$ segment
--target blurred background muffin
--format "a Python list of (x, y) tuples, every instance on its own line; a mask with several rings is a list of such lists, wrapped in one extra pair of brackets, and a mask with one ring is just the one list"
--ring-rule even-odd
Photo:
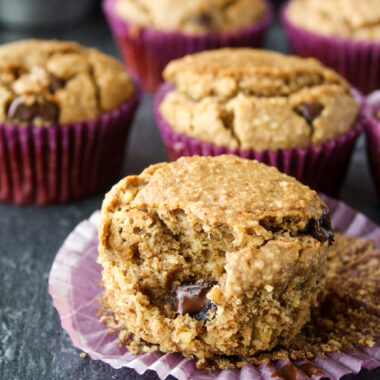
[(329, 66), (335, 69), (349, 80), (352, 84), (363, 92), (368, 93), (380, 87), (380, 2), (376, 0), (290, 0), (283, 10), (282, 17), (292, 52), (303, 57), (313, 56)]
[(147, 90), (154, 91), (162, 81), (161, 73), (166, 64), (173, 59), (199, 51), (229, 46), (259, 46), (272, 20), (272, 6), (267, 0), (240, 0), (232, 2), (227, 0), (144, 0), (140, 2), (129, 0), (104, 0), (104, 7), (105, 13), (122, 55), (130, 70), (139, 76)]
[(215, 155), (225, 153), (233, 153), (243, 157), (252, 158), (276, 166), (285, 173), (290, 174), (312, 187), (330, 194), (338, 191), (343, 180), (355, 141), (361, 131), (360, 104), (351, 91), (347, 82), (338, 74), (312, 59), (304, 59), (269, 51), (239, 48), (241, 49), (222, 49), (194, 54), (171, 62), (164, 71), (164, 77), (168, 82), (161, 87), (155, 97), (155, 116), (171, 160), (183, 155)]
[(367, 97), (367, 102), (365, 112), (366, 119), (366, 123), (365, 127), (367, 140), (367, 153), (372, 175), (374, 181), (377, 189), (378, 196), (380, 197), (380, 91), (376, 91)]
[(94, 49), (87, 49), (74, 42), (68, 42), (36, 40), (25, 40), (0, 46), (0, 200), (18, 203), (38, 203), (63, 202), (81, 197), (101, 189), (115, 179), (122, 163), (127, 134), (140, 94), (140, 90), (118, 61)]

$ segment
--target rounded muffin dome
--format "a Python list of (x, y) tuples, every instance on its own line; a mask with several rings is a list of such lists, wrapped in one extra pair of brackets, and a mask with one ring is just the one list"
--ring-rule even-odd
[(348, 38), (358, 40), (376, 41), (380, 42), (380, 2), (376, 0), (291, 0), (287, 9), (286, 14), (290, 22), (297, 26), (322, 35)]
[(269, 51), (241, 48), (233, 49), (227, 48), (194, 54), (172, 61), (164, 71), (164, 79), (173, 85), (172, 91), (167, 92), (159, 107), (161, 113), (172, 129), (187, 136), (232, 149), (239, 148), (243, 150), (254, 149), (258, 152), (265, 150), (304, 148), (310, 145), (318, 145), (336, 138), (348, 132), (354, 127), (359, 111), (359, 105), (351, 93), (348, 83), (338, 74), (313, 59), (305, 59)]
[(49, 125), (60, 123), (66, 123), (79, 122), (93, 119), (100, 115), (116, 108), (122, 103), (131, 98), (134, 92), (134, 84), (122, 65), (115, 59), (102, 53), (95, 49), (88, 49), (73, 42), (69, 42), (37, 40), (24, 40), (6, 44), (0, 47), (0, 122), (16, 124)]
[(225, 155), (216, 157), (184, 157), (175, 162), (153, 165), (138, 175), (124, 178), (108, 193), (103, 204), (99, 233), (99, 261), (103, 267), (103, 281), (105, 289), (104, 305), (110, 326), (119, 330), (121, 339), (132, 332), (135, 338), (122, 341), (133, 352), (158, 348), (163, 352), (182, 352), (185, 356), (197, 358), (197, 365), (201, 367), (213, 360), (222, 368), (225, 355), (235, 355), (241, 359), (262, 350), (269, 350), (277, 344), (290, 341), (309, 318), (311, 305), (315, 304), (321, 285), (321, 274), (329, 241), (333, 240), (328, 210), (316, 193), (292, 178), (271, 167), (234, 156)]
[(268, 12), (268, 6), (264, 0), (236, 0), (234, 1), (226, 0), (143, 0), (138, 2), (131, 0), (117, 0), (115, 4), (115, 11), (124, 19), (136, 25), (150, 27), (161, 30), (174, 31), (180, 31), (187, 34), (202, 34), (215, 31), (228, 32), (246, 27), (260, 20), (266, 16)]

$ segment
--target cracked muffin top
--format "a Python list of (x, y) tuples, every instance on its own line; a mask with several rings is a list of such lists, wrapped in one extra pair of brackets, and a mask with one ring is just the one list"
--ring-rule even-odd
[(358, 115), (359, 107), (351, 93), (348, 83), (339, 75), (313, 59), (304, 59), (269, 51), (242, 48), (236, 49), (227, 48), (194, 54), (171, 62), (164, 71), (164, 79), (173, 84), (175, 88), (166, 94), (160, 106), (160, 111), (174, 130), (194, 138), (231, 148), (263, 150), (287, 149), (319, 144), (333, 139), (347, 132), (353, 127)]
[(215, 31), (231, 31), (243, 28), (250, 25), (263, 18), (268, 10), (264, 0), (157, 0), (117, 0), (115, 5), (116, 11), (120, 16), (136, 25), (153, 27), (162, 30), (173, 31), (173, 30), (191, 34), (200, 34)]
[(116, 108), (122, 103), (130, 98), (134, 92), (133, 82), (121, 64), (116, 60), (94, 49), (87, 49), (73, 42), (69, 42), (34, 40), (25, 40), (7, 44), (0, 47), (0, 122), (25, 125), (46, 126), (58, 123), (68, 123), (94, 119), (98, 116)]
[(155, 208), (159, 214), (181, 209), (186, 215), (188, 220), (199, 220), (205, 226), (226, 224), (232, 226), (237, 234), (242, 234), (246, 228), (263, 232), (268, 223), (271, 227), (271, 232), (275, 231), (275, 226), (287, 229), (289, 233), (306, 230), (310, 220), (320, 220), (324, 218), (326, 207), (315, 191), (300, 183), (294, 178), (281, 173), (277, 169), (255, 161), (240, 158), (233, 155), (221, 155), (216, 157), (183, 157), (174, 162), (152, 165), (137, 176), (130, 176), (119, 182), (106, 197), (103, 214), (112, 209), (118, 212), (118, 206), (128, 204), (128, 208), (151, 207)]
[(292, 0), (289, 5), (286, 12), (287, 18), (297, 26), (323, 35), (345, 37), (361, 40), (369, 40), (380, 41), (380, 2), (376, 0)]

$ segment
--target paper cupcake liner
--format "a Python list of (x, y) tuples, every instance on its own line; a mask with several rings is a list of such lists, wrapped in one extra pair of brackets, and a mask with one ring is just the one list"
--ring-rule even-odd
[(367, 97), (367, 103), (365, 109), (366, 124), (365, 126), (367, 146), (367, 152), (371, 170), (372, 174), (377, 190), (378, 194), (380, 198), (380, 120), (377, 120), (374, 113), (380, 111), (380, 91), (376, 91)]
[[(371, 348), (359, 346), (357, 352), (334, 352), (309, 360), (300, 360), (291, 362), (279, 361), (258, 366), (247, 365), (240, 369), (221, 370), (208, 373), (196, 369), (194, 362), (178, 354), (164, 354), (157, 352), (134, 356), (118, 344), (117, 334), (109, 334), (106, 325), (100, 323), (96, 313), (100, 306), (98, 302), (103, 290), (101, 286), (101, 266), (96, 262), (98, 253), (97, 248), (98, 244), (97, 225), (101, 213), (97, 211), (87, 220), (80, 223), (64, 242), (55, 259), (49, 277), (49, 292), (53, 299), (53, 303), (60, 316), (62, 327), (66, 330), (75, 346), (86, 353), (94, 360), (101, 360), (117, 369), (124, 367), (135, 369), (140, 375), (148, 370), (154, 370), (162, 380), (171, 375), (180, 380), (242, 380), (246, 379), (263, 380), (290, 380), (282, 372), (298, 374), (297, 380), (308, 379), (317, 380), (326, 377), (332, 380), (337, 380), (348, 373), (358, 373), (362, 368), (371, 369), (380, 366), (380, 339), (375, 347)], [(363, 215), (355, 211), (343, 203), (325, 196), (321, 196), (330, 208), (333, 226), (344, 234), (375, 240), (376, 245), (380, 248), (380, 228)], [(281, 369), (286, 365), (287, 371)]]
[(314, 57), (323, 63), (339, 72), (342, 75), (355, 87), (364, 93), (367, 94), (380, 87), (380, 42), (361, 41), (340, 37), (334, 37), (318, 34), (296, 26), (289, 21), (286, 16), (286, 11), (289, 1), (283, 7), (281, 13), (281, 20), (286, 32), (292, 53), (304, 57)]
[(267, 30), (272, 22), (274, 13), (273, 7), (269, 1), (267, 2), (268, 10), (267, 15), (261, 20), (250, 26), (237, 31), (222, 33), (209, 33), (205, 35), (189, 35), (179, 32), (171, 32), (161, 31), (147, 27), (137, 27), (118, 16), (114, 10), (116, 0), (104, 0), (103, 5), (104, 12), (124, 60), (127, 65), (129, 70), (139, 77), (143, 83), (146, 90), (150, 91), (154, 91), (163, 81), (161, 73), (165, 67), (171, 60), (200, 51), (225, 47), (234, 47), (241, 46), (256, 47), (260, 46)]
[(41, 204), (65, 202), (80, 198), (100, 190), (114, 181), (122, 165), (128, 132), (141, 95), (141, 88), (136, 85), (136, 92), (131, 99), (121, 105), (116, 109), (93, 120), (84, 122), (43, 127), (9, 125), (0, 123), (0, 201), (18, 204)]
[[(267, 150), (259, 152), (252, 150), (231, 149), (227, 147), (219, 146), (190, 137), (175, 131), (164, 118), (160, 111), (159, 107), (166, 94), (174, 88), (171, 84), (165, 83), (160, 87), (155, 96), (154, 103), (154, 112), (156, 121), (170, 160), (175, 160), (182, 156), (200, 155), (205, 156), (214, 156), (224, 154), (234, 154), (244, 158), (253, 159), (278, 168), (282, 172), (295, 177), (312, 188), (330, 195), (337, 195), (344, 180), (355, 144), (358, 137), (363, 129), (364, 117), (361, 113), (354, 127), (347, 133), (333, 140), (317, 146), (310, 146), (306, 148), (294, 148), (289, 150), (279, 149), (275, 151)], [(363, 103), (362, 97), (356, 90), (352, 90), (359, 103)]]

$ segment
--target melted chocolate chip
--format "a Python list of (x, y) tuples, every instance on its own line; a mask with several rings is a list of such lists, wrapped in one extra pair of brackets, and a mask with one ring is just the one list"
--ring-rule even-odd
[(284, 366), (283, 366), (280, 370), (273, 372), (271, 377), (274, 378), (281, 378), (289, 380), (300, 380), (301, 378), (297, 372), (297, 371), (293, 364), (288, 364)]
[(187, 313), (192, 317), (200, 321), (206, 321), (208, 318), (208, 311), (216, 307), (207, 297), (207, 294), (216, 283), (217, 282), (201, 282), (203, 283), (187, 284), (181, 285), (174, 289), (172, 299), (172, 303), (175, 308), (177, 314), (183, 315)]
[(52, 124), (57, 122), (58, 121), (59, 113), (59, 109), (56, 103), (45, 101), (47, 102), (41, 103), (39, 103), (38, 107), (38, 111), (36, 115), (38, 117), (40, 117), (45, 121)]
[(203, 12), (198, 15), (194, 16), (189, 19), (189, 21), (204, 27), (211, 27), (213, 23), (213, 19), (211, 15), (209, 13)]
[(307, 229), (307, 233), (311, 234), (315, 238), (321, 242), (328, 240), (331, 245), (334, 240), (334, 233), (332, 229), (330, 216), (329, 211), (326, 207), (322, 207), (322, 216), (316, 220), (317, 219), (311, 219), (308, 224)]
[(37, 103), (35, 103), (31, 105), (27, 105), (23, 103), (22, 104), (22, 99), (19, 97), (13, 100), (10, 105), (8, 111), (8, 118), (11, 120), (16, 120), (20, 122), (31, 123), (33, 120), (37, 111)]
[(49, 74), (49, 79), (50, 83), (49, 86), (49, 90), (51, 93), (55, 93), (56, 91), (64, 86), (64, 81), (51, 74)]
[(312, 364), (307, 362), (301, 364), (297, 364), (298, 367), (302, 369), (302, 371), (308, 375), (309, 377), (318, 376), (322, 376), (325, 374), (319, 368)]
[(297, 108), (296, 107), (296, 112), (306, 119), (306, 121), (310, 124), (320, 115), (324, 108), (325, 107), (321, 104), (317, 102), (311, 102), (309, 103), (305, 102), (300, 104), (299, 104)]
[(55, 103), (47, 101), (40, 103), (36, 102), (29, 105), (22, 103), (22, 99), (19, 97), (13, 100), (9, 107), (8, 112), (8, 118), (12, 121), (20, 122), (25, 123), (32, 123), (35, 118), (38, 117), (42, 119), (48, 123), (55, 123), (58, 121), (59, 113), (59, 108)]

